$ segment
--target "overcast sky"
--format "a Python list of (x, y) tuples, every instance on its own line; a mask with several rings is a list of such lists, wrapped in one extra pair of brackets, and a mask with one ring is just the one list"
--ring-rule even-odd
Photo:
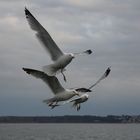
[[(0, 0), (0, 115), (38, 115), (36, 116), (46, 115), (106, 115), (110, 114), (115, 115), (128, 114), (132, 115), (136, 114), (140, 114), (140, 0), (67, 0), (9, 0)], [(52, 97), (53, 95), (47, 86), (42, 81), (28, 75), (22, 70), (22, 67), (27, 67), (41, 70), (41, 66), (52, 63), (48, 55), (35, 37), (34, 33), (30, 28), (26, 20), (24, 13), (24, 9), (25, 5), (30, 11), (37, 18), (50, 34), (60, 48), (65, 52), (77, 52), (88, 49), (93, 49), (93, 54), (89, 56), (80, 56), (76, 58), (72, 62), (67, 68), (66, 74), (68, 83), (65, 83), (61, 75), (58, 76), (59, 80), (65, 88), (80, 87), (88, 87), (96, 81), (104, 72), (108, 66), (111, 66), (112, 71), (108, 78), (104, 80), (97, 86), (93, 90), (88, 101), (82, 105), (81, 110), (78, 112), (69, 105), (56, 108), (52, 110), (41, 101), (43, 100)]]

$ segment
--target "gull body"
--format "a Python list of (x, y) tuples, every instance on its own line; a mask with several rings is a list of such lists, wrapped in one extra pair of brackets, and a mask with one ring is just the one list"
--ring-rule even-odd
[(54, 97), (44, 100), (43, 102), (47, 103), (50, 106), (57, 105), (58, 102), (65, 101), (70, 99), (74, 96), (78, 95), (79, 97), (79, 93), (76, 90), (72, 89), (64, 89), (58, 80), (55, 76), (49, 76), (45, 73), (41, 71), (36, 70), (28, 68), (23, 68), (23, 69), (26, 73), (31, 75), (44, 81), (49, 87), (54, 95)]
[(65, 82), (66, 80), (66, 79), (63, 73), (65, 67), (71, 62), (74, 57), (75, 56), (81, 54), (91, 54), (92, 52), (91, 50), (87, 50), (83, 52), (79, 53), (67, 53), (69, 54), (63, 53), (60, 49), (56, 44), (52, 38), (46, 30), (37, 20), (31, 13), (27, 8), (25, 8), (25, 12), (26, 18), (32, 30), (33, 30), (37, 33), (35, 34), (38, 39), (44, 47), (46, 51), (47, 51), (51, 58), (54, 63), (50, 65), (43, 66), (43, 71), (48, 74), (47, 75), (51, 76), (55, 76), (57, 74), (61, 72), (63, 75)]
[(86, 102), (88, 100), (89, 96), (88, 94), (84, 94), (82, 95), (78, 98), (74, 99), (68, 102), (72, 102), (73, 104), (73, 108), (74, 106), (77, 110), (78, 111), (79, 111), (81, 107), (81, 103)]
[(55, 61), (54, 66), (59, 69), (63, 69), (71, 62), (74, 57), (74, 55), (70, 53), (71, 54), (66, 54), (62, 56), (57, 60)]
[(58, 94), (57, 94), (53, 97), (49, 99), (43, 100), (43, 102), (49, 104), (49, 106), (54, 105), (55, 105), (59, 102), (61, 101), (65, 101), (71, 99), (73, 96), (78, 95), (79, 97), (79, 94), (74, 90), (64, 89), (66, 90), (62, 92)]
[(50, 76), (55, 76), (57, 72), (58, 73), (65, 71), (65, 67), (71, 62), (74, 57), (74, 55), (72, 54), (66, 54), (64, 55), (63, 55), (57, 60), (52, 64), (48, 65), (43, 67), (43, 71), (49, 75)]

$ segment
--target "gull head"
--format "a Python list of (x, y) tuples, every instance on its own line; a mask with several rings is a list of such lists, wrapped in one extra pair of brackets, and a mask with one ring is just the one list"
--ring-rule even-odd
[(89, 95), (88, 94), (84, 94), (85, 98), (88, 99), (89, 97)]
[(88, 100), (89, 96), (88, 94), (84, 94), (80, 96), (79, 104), (80, 103), (82, 103)]
[(71, 53), (69, 54), (72, 59), (75, 58), (74, 54)]
[(74, 54), (72, 53), (66, 54), (69, 55), (67, 56), (73, 59), (74, 58), (75, 58)]
[(67, 64), (71, 62), (73, 58), (75, 58), (74, 54), (70, 53), (64, 53), (66, 54), (62, 57), (60, 57), (64, 60), (61, 60), (67, 63)]

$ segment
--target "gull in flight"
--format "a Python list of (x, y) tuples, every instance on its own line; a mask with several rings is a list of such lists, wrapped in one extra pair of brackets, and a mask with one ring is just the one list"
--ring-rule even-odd
[[(111, 70), (110, 67), (108, 67), (104, 74), (103, 74), (99, 80), (97, 80), (97, 82), (88, 88), (78, 88), (74, 90), (77, 91), (79, 93), (83, 93), (85, 94), (80, 95), (78, 98), (70, 100), (64, 103), (64, 104), (69, 103), (73, 103), (73, 108), (74, 106), (77, 110), (78, 111), (79, 111), (81, 107), (80, 104), (87, 101), (89, 99), (89, 95), (85, 93), (88, 93), (86, 92), (92, 92), (92, 90), (91, 89), (95, 86), (102, 80), (106, 78), (109, 74)], [(58, 104), (57, 106), (59, 106)]]
[(58, 80), (55, 76), (49, 76), (45, 73), (41, 71), (36, 70), (27, 68), (23, 68), (23, 69), (26, 73), (31, 75), (42, 80), (46, 83), (53, 93), (54, 95), (55, 96), (49, 99), (44, 100), (43, 102), (48, 104), (48, 107), (49, 105), (52, 109), (53, 108), (55, 107), (59, 105), (57, 103), (59, 102), (68, 100), (73, 97), (77, 95), (78, 97), (79, 95), (79, 94), (76, 90), (72, 89), (64, 89)]
[(65, 71), (65, 67), (69, 64), (76, 55), (87, 54), (91, 54), (92, 52), (91, 50), (87, 50), (83, 52), (79, 53), (66, 53), (62, 52), (62, 51), (57, 45), (49, 34), (45, 29), (37, 20), (25, 6), (25, 12), (26, 18), (32, 30), (33, 30), (37, 33), (35, 34), (38, 39), (42, 44), (50, 56), (53, 62), (53, 63), (49, 65), (43, 66), (43, 70), (46, 74), (50, 76), (54, 76), (59, 73), (62, 73), (63, 76), (65, 81), (66, 81), (66, 78), (63, 72)]

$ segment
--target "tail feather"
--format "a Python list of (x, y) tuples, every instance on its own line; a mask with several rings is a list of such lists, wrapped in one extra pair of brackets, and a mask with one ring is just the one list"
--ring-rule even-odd
[(49, 104), (53, 103), (55, 101), (54, 98), (49, 98), (51, 99), (47, 99), (43, 100), (44, 103)]
[(81, 107), (80, 108), (80, 104), (74, 101), (72, 107), (76, 108), (77, 111), (79, 111)]
[(72, 106), (70, 107), (72, 107), (78, 111), (79, 111), (81, 107), (80, 103), (79, 103), (74, 100), (70, 100), (68, 101), (64, 101), (66, 102), (62, 105), (69, 103), (72, 103)]
[(43, 71), (49, 75), (50, 76), (55, 76), (56, 75), (58, 70), (55, 68), (54, 68), (53, 64), (51, 64), (49, 65), (43, 66)]
[(59, 69), (55, 68), (53, 64), (48, 65), (42, 67), (44, 73), (45, 73), (50, 76), (55, 76), (57, 74), (62, 73), (64, 78), (64, 79), (66, 82), (65, 78), (66, 80), (65, 74), (64, 76), (63, 72), (67, 70), (65, 69)]

